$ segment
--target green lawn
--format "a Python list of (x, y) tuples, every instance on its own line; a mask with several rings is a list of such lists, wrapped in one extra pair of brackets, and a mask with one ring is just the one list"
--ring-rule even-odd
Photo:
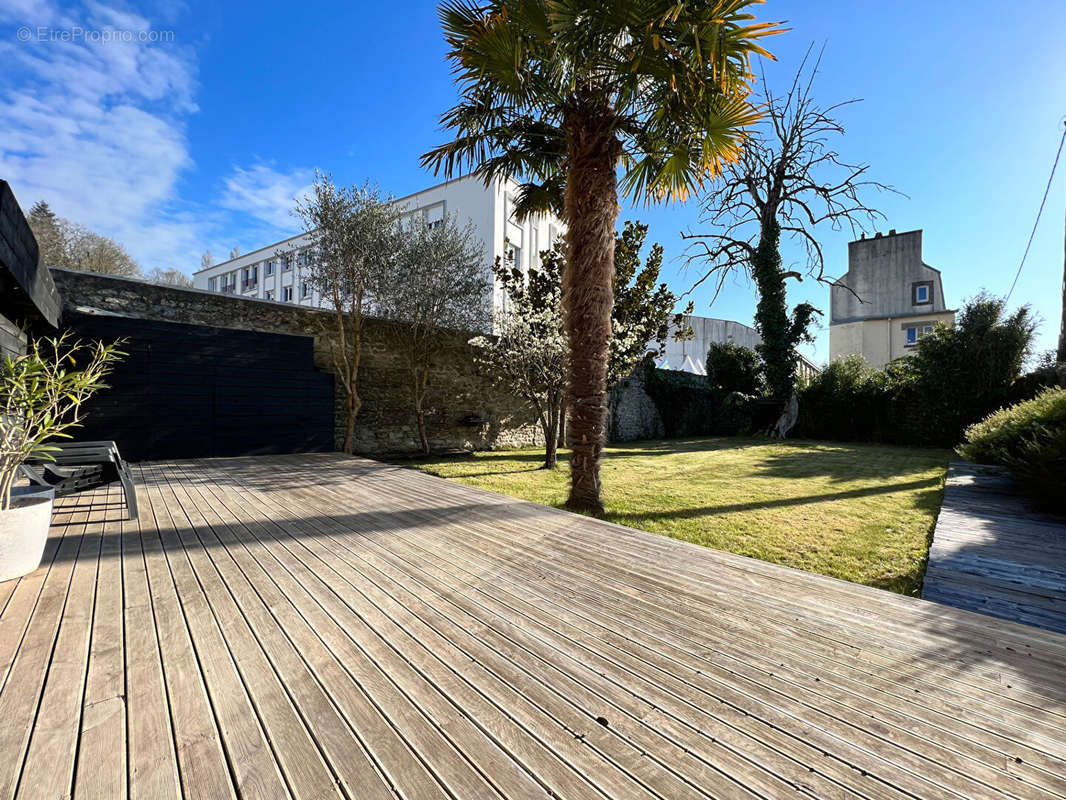
[[(609, 448), (603, 466), (604, 498), (609, 520), (736, 553), (907, 594), (919, 593), (930, 539), (941, 499), (948, 452), (941, 450), (805, 441), (774, 442), (747, 438), (702, 438), (620, 444)], [(543, 454), (537, 450), (482, 452), (471, 456), (420, 460), (414, 466), (440, 476), (544, 504), (561, 506), (566, 496), (568, 465), (550, 472), (539, 468)]]

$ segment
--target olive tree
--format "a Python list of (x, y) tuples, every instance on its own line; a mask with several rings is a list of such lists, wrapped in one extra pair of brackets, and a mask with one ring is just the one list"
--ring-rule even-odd
[(484, 244), (474, 236), (471, 223), (461, 228), (455, 218), (450, 216), (430, 225), (420, 217), (404, 226), (392, 270), (378, 282), (374, 297), (375, 313), (398, 323), (396, 335), (407, 366), (410, 394), (422, 452), (429, 455), (425, 406), (434, 362), (444, 351), (464, 341), (454, 333), (485, 329), (489, 321), (492, 286), (484, 253)]
[(296, 210), (310, 241), (306, 254), (306, 267), (309, 283), (318, 290), (329, 312), (319, 332), (327, 342), (335, 374), (344, 390), (345, 432), (342, 449), (350, 455), (354, 445), (355, 420), (361, 406), (358, 379), (364, 324), (373, 307), (373, 293), (388, 277), (396, 267), (400, 245), (399, 219), (401, 212), (372, 185), (337, 187), (329, 175), (317, 173), (310, 194), (298, 202)]

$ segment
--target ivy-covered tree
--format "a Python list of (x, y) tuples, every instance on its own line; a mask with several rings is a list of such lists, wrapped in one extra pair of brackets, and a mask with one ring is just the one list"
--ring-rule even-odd
[[(831, 145), (831, 140), (844, 134), (844, 127), (833, 115), (846, 102), (824, 108), (816, 103), (811, 92), (818, 61), (807, 76), (805, 59), (786, 94), (778, 95), (763, 80), (764, 119), (744, 144), (739, 160), (727, 165), (722, 179), (703, 197), (703, 222), (712, 226), (711, 232), (686, 234), (692, 242), (689, 259), (707, 265), (697, 284), (713, 278), (719, 291), (730, 273), (739, 268), (751, 275), (759, 292), (754, 324), (763, 341), (757, 348), (763, 359), (768, 393), (786, 406), (776, 430), (785, 433), (795, 421), (794, 395), (799, 344), (813, 340), (809, 327), (820, 311), (806, 301), (788, 309), (787, 281), (802, 281), (805, 274), (825, 283), (834, 283), (824, 275), (824, 257), (815, 231), (825, 224), (836, 231), (847, 224), (855, 235), (882, 215), (861, 199), (866, 188), (888, 188), (865, 177), (869, 165), (846, 163)], [(785, 269), (781, 254), (782, 235), (801, 243), (808, 259), (804, 269)]]

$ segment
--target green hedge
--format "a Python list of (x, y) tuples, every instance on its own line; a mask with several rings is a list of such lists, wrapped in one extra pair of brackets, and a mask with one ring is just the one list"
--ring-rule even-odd
[(940, 327), (920, 339), (912, 356), (896, 360), (883, 370), (873, 369), (857, 355), (831, 364), (799, 391), (800, 420), (794, 435), (815, 438), (876, 441), (900, 444), (953, 447), (959, 443), (967, 427), (1017, 398), (1015, 393), (1023, 362), (1029, 353), (1035, 327), (1027, 306), (1007, 314), (1002, 300), (982, 295), (966, 303), (954, 328)]
[(1049, 505), (1066, 511), (1066, 389), (1052, 387), (1044, 390), (1034, 398), (995, 412), (965, 431), (965, 443), (958, 448), (958, 453), (969, 460), (1003, 465), (1033, 494)]

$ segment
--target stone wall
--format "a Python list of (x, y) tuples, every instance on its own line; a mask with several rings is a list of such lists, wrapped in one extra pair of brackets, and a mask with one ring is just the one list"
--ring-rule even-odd
[(664, 425), (660, 414), (655, 404), (646, 391), (644, 383), (645, 367), (642, 365), (637, 367), (631, 375), (617, 384), (611, 391), (609, 399), (608, 440), (612, 442), (621, 442), (661, 438), (664, 434)]
[[(315, 365), (326, 372), (333, 372), (327, 341), (319, 334), (329, 312), (277, 302), (253, 300), (192, 289), (185, 289), (106, 275), (54, 268), (52, 275), (63, 299), (63, 308), (88, 313), (118, 314), (144, 319), (315, 337)], [(534, 416), (523, 402), (492, 387), (489, 381), (476, 371), (466, 334), (443, 332), (450, 347), (434, 361), (426, 405), (428, 435), (434, 450), (497, 449), (540, 444), (542, 437)], [(396, 323), (367, 319), (358, 386), (362, 404), (356, 426), (356, 452), (378, 455), (415, 452), (419, 444), (411, 403), (407, 369), (397, 341), (400, 328)], [(338, 379), (335, 433), (338, 448), (343, 438), (345, 417), (342, 383)]]

